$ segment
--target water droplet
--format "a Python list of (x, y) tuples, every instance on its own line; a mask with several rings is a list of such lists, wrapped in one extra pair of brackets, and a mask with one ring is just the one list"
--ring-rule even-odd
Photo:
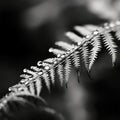
[(39, 66), (43, 65), (42, 64), (42, 61), (38, 61), (37, 64)]
[(64, 58), (65, 56), (66, 55), (61, 55), (61, 58)]
[(37, 73), (40, 75), (41, 75), (44, 73), (42, 72)]
[(90, 35), (86, 35), (85, 38), (88, 39), (90, 38)]
[(78, 46), (81, 45), (81, 41), (80, 43), (79, 41)]
[(97, 35), (99, 33), (98, 30), (94, 30), (96, 31), (93, 31), (93, 35)]
[(51, 68), (49, 66), (45, 66), (45, 69), (48, 70)]
[(61, 57), (61, 54), (58, 54), (57, 56), (58, 58)]
[(113, 27), (116, 25), (114, 23), (109, 23), (111, 24), (108, 26)]
[(23, 72), (26, 73), (27, 71), (26, 67), (24, 70), (23, 68)]
[(50, 47), (49, 52), (53, 52), (53, 48), (51, 48)]

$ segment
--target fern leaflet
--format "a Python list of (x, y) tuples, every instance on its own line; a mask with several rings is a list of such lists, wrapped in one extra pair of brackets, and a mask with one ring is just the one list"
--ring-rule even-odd
[(80, 53), (77, 51), (75, 52), (71, 55), (74, 67), (77, 69), (81, 68), (80, 67)]
[(56, 83), (55, 82), (55, 71), (53, 67), (51, 70), (50, 68), (50, 72), (49, 70), (51, 79), (52, 84)]
[(38, 96), (40, 96), (41, 91), (42, 87), (41, 80), (40, 78), (36, 78), (35, 80), (35, 84), (36, 94)]
[(67, 85), (69, 78), (70, 74), (72, 65), (71, 64), (71, 59), (70, 58), (66, 58), (64, 71), (65, 73), (65, 82)]
[(102, 33), (105, 47), (106, 47), (109, 53), (112, 57), (112, 62), (113, 66), (116, 60), (116, 51), (117, 53), (116, 48), (117, 46), (116, 45), (113, 41), (113, 38), (110, 33), (105, 31), (106, 32)]
[(50, 89), (50, 79), (48, 73), (44, 72), (46, 73), (43, 73), (42, 77), (44, 81), (46, 86), (48, 89), (49, 91)]
[(59, 77), (61, 85), (62, 86), (63, 85), (64, 77), (64, 68), (63, 64), (59, 64), (57, 68), (57, 70)]
[(89, 59), (89, 70), (90, 70), (96, 59), (99, 51), (101, 50), (101, 44), (99, 38), (100, 40), (100, 36), (98, 36), (100, 35), (96, 36), (92, 39), (92, 43), (91, 43), (93, 47), (91, 50), (90, 56)]
[(85, 64), (86, 69), (88, 70), (88, 64), (89, 54), (88, 45), (87, 44), (89, 43), (87, 43), (83, 45), (81, 49), (82, 57)]

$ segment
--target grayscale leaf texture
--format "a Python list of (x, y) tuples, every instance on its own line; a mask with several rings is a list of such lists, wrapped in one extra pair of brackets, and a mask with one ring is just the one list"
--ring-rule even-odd
[[(63, 85), (68, 83), (69, 79), (72, 69), (76, 71), (78, 76), (80, 77), (80, 73), (81, 63), (82, 62), (86, 68), (87, 71), (90, 71), (95, 62), (99, 56), (99, 52), (103, 49), (103, 46), (107, 51), (107, 52), (111, 57), (111, 59), (113, 66), (116, 61), (117, 55), (117, 49), (116, 38), (119, 42), (120, 38), (120, 21), (115, 21), (117, 22), (112, 22), (106, 25), (106, 24), (101, 27), (93, 25), (79, 26), (75, 26), (75, 30), (80, 33), (84, 35), (81, 37), (72, 32), (67, 32), (66, 35), (73, 44), (67, 43), (68, 42), (59, 41), (55, 43), (58, 46), (62, 48), (63, 49), (52, 48), (48, 51), (51, 52), (56, 56), (54, 58), (50, 58), (46, 59), (43, 61), (39, 61), (37, 65), (30, 68), (30, 70), (24, 69), (24, 74), (20, 76), (22, 79), (18, 84), (9, 88), (10, 93), (18, 94), (23, 93), (30, 95), (29, 94), (37, 96), (40, 96), (41, 91), (43, 88), (43, 81), (49, 91), (51, 87), (51, 84), (55, 84), (56, 78), (59, 78), (60, 83), (63, 87)], [(6, 97), (2, 100), (0, 104), (2, 106), (4, 99), (5, 101)], [(113, 31), (116, 37), (112, 36)], [(8, 96), (10, 95), (9, 93)]]

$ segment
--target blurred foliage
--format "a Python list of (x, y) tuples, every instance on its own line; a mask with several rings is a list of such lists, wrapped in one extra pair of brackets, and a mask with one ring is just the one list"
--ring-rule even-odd
[(48, 107), (48, 105), (40, 98), (34, 97), (36, 96), (26, 95), (17, 95), (15, 96), (10, 96), (12, 97), (8, 99), (4, 105), (4, 106), (0, 111), (0, 120), (64, 120), (64, 119), (61, 114), (52, 109), (53, 108)]

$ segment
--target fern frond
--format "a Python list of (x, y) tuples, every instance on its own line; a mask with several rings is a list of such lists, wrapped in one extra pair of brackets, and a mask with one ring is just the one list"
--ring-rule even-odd
[(117, 39), (120, 40), (120, 27), (119, 29), (120, 22), (116, 22), (117, 25), (119, 25), (115, 27), (114, 31)]
[(66, 54), (64, 53), (67, 52), (59, 49), (51, 48), (50, 47), (49, 52), (51, 52), (55, 55), (57, 56), (62, 54)]
[(36, 72), (26, 69), (24, 69), (23, 72), (28, 74), (34, 77), (38, 76), (37, 75)]
[(90, 31), (84, 27), (79, 26), (75, 26), (74, 29), (84, 36), (91, 34), (91, 31)]
[(90, 31), (93, 32), (91, 31), (99, 30), (99, 26), (91, 25), (85, 25), (85, 28)]
[(63, 85), (64, 77), (64, 68), (63, 64), (59, 64), (57, 67), (57, 72), (60, 80), (61, 86)]
[(40, 95), (42, 89), (42, 85), (41, 80), (40, 78), (36, 78), (34, 82), (35, 86), (36, 94), (37, 96), (41, 96)]
[(79, 71), (80, 67), (80, 52), (79, 51), (75, 51), (75, 52), (72, 53), (74, 54), (71, 54), (73, 66), (74, 67), (77, 74), (78, 82), (80, 82), (80, 69)]
[[(82, 27), (79, 26), (75, 27), (76, 31), (80, 32), (82, 36), (83, 35), (84, 36), (88, 34), (90, 35), (82, 38), (75, 34), (71, 32), (66, 33), (66, 35), (74, 42), (79, 44), (77, 45), (72, 45), (68, 43), (60, 41), (55, 44), (65, 50), (61, 50), (52, 48), (52, 51), (54, 51), (55, 49), (56, 53), (54, 54), (60, 53), (60, 55), (55, 58), (49, 58), (43, 61), (38, 62), (38, 65), (39, 71), (35, 70), (34, 69), (35, 73), (34, 75), (33, 72), (27, 70), (27, 72), (30, 76), (25, 77), (30, 79), (27, 81), (31, 81), (32, 79), (33, 78), (35, 79), (35, 77), (32, 77), (31, 79), (31, 76), (36, 76), (36, 74), (44, 80), (47, 87), (50, 89), (50, 82), (51, 80), (53, 85), (55, 82), (55, 76), (56, 70), (60, 72), (58, 73), (61, 83), (62, 84), (64, 80), (66, 84), (67, 83), (69, 78), (69, 75), (73, 66), (75, 67), (75, 69), (79, 69), (80, 67), (80, 53), (82, 53), (82, 57), (85, 64), (85, 67), (90, 70), (96, 59), (99, 51), (103, 48), (102, 47), (100, 43), (100, 40), (98, 39), (100, 34), (103, 34), (105, 47), (107, 47), (107, 50), (109, 50), (109, 53), (112, 57), (112, 62), (114, 63), (116, 59), (116, 55), (115, 54), (116, 50), (115, 48), (116, 46), (113, 41), (111, 36), (107, 34), (106, 33), (105, 35), (106, 31), (115, 29), (117, 26), (110, 25), (109, 27), (107, 26), (98, 28), (98, 26), (90, 25)], [(92, 45), (92, 48), (90, 52), (89, 45)], [(40, 74), (40, 70), (43, 69), (42, 74)], [(63, 67), (63, 63), (65, 63), (65, 64)], [(62, 73), (64, 72), (65, 74)], [(79, 73), (78, 76), (80, 75)], [(109, 41), (108, 39), (109, 37)], [(72, 62), (73, 64), (72, 66)], [(109, 36), (106, 36), (107, 35)], [(63, 79), (64, 78), (66, 79)]]
[(67, 59), (66, 57), (64, 70), (65, 76), (65, 84), (67, 84), (69, 79), (70, 73), (72, 68), (71, 59), (68, 57)]
[(116, 51), (117, 53), (116, 49), (117, 45), (116, 45), (114, 41), (113, 43), (113, 39), (114, 39), (109, 32), (105, 31), (103, 32), (105, 33), (102, 33), (103, 38), (104, 42), (104, 44), (112, 58), (112, 62), (113, 66), (116, 60)]
[[(77, 72), (78, 78), (79, 80), (80, 75), (80, 71), (79, 73), (81, 62), (81, 56), (82, 58), (85, 66), (87, 70), (90, 70), (95, 62), (98, 56), (98, 54), (102, 48), (103, 47), (100, 40), (103, 40), (104, 45), (108, 52), (112, 58), (112, 64), (114, 64), (116, 60), (117, 55), (116, 54), (117, 50), (116, 48), (117, 46), (111, 33), (112, 32), (114, 32), (118, 40), (120, 40), (120, 20), (116, 22), (111, 24), (105, 24), (104, 26), (100, 27), (92, 25), (85, 26), (81, 27), (79, 26), (75, 27), (75, 30), (80, 33), (83, 37), (83, 38), (80, 37), (74, 33), (70, 32), (66, 33), (67, 37), (75, 43), (72, 45), (68, 43), (60, 41), (55, 43), (55, 44), (65, 50), (61, 50), (52, 48), (52, 52), (58, 57), (53, 58), (49, 58), (42, 61), (39, 61), (36, 66), (31, 66), (31, 70), (25, 69), (24, 68), (24, 73), (20, 77), (24, 78), (16, 85), (9, 88), (9, 91), (13, 94), (22, 93), (31, 95), (40, 96), (41, 90), (43, 87), (42, 83), (44, 82), (47, 87), (48, 90), (50, 90), (51, 84), (55, 84), (56, 72), (60, 80), (62, 86), (64, 81), (67, 86), (72, 68), (74, 68)], [(8, 99), (5, 96), (4, 100)]]
[(79, 43), (84, 39), (72, 32), (67, 32), (66, 35), (68, 38), (71, 38), (69, 39), (76, 43)]
[(49, 59), (45, 59), (43, 62), (51, 64), (55, 63), (54, 62), (54, 60), (58, 59), (56, 58), (47, 58)]
[(41, 71), (39, 70), (41, 69), (36, 66), (32, 66), (30, 67), (33, 71), (37, 72)]
[(8, 90), (14, 92), (18, 92), (18, 91), (21, 86), (21, 84), (17, 84), (15, 85), (11, 87), (10, 86)]
[(91, 52), (89, 58), (89, 70), (90, 70), (96, 59), (98, 55), (98, 53), (101, 49), (101, 44), (99, 38), (100, 40), (100, 36), (98, 35), (99, 36), (95, 36), (91, 41), (93, 42), (91, 43), (93, 47), (91, 50)]
[(35, 89), (34, 82), (32, 82), (32, 83), (28, 85), (30, 93), (33, 95), (35, 95)]
[(45, 84), (49, 91), (50, 91), (50, 80), (49, 76), (47, 72), (43, 73), (42, 77), (45, 83)]
[(76, 52), (73, 52), (72, 56), (71, 54), (73, 64), (75, 68), (75, 69), (79, 69), (80, 67), (80, 54), (77, 50)]
[(55, 69), (53, 67), (52, 70), (51, 68), (49, 72), (50, 74), (52, 84), (56, 83), (55, 82)]
[(74, 47), (72, 45), (65, 42), (59, 41), (60, 42), (56, 42), (55, 45), (59, 46), (65, 50), (70, 50)]
[(85, 43), (81, 48), (82, 58), (85, 64), (86, 69), (88, 70), (88, 64), (89, 54), (88, 43)]
[(120, 29), (118, 29), (115, 34), (116, 34), (117, 39), (120, 40)]
[(19, 76), (22, 78), (27, 79), (28, 79), (32, 76), (27, 74), (23, 74)]

